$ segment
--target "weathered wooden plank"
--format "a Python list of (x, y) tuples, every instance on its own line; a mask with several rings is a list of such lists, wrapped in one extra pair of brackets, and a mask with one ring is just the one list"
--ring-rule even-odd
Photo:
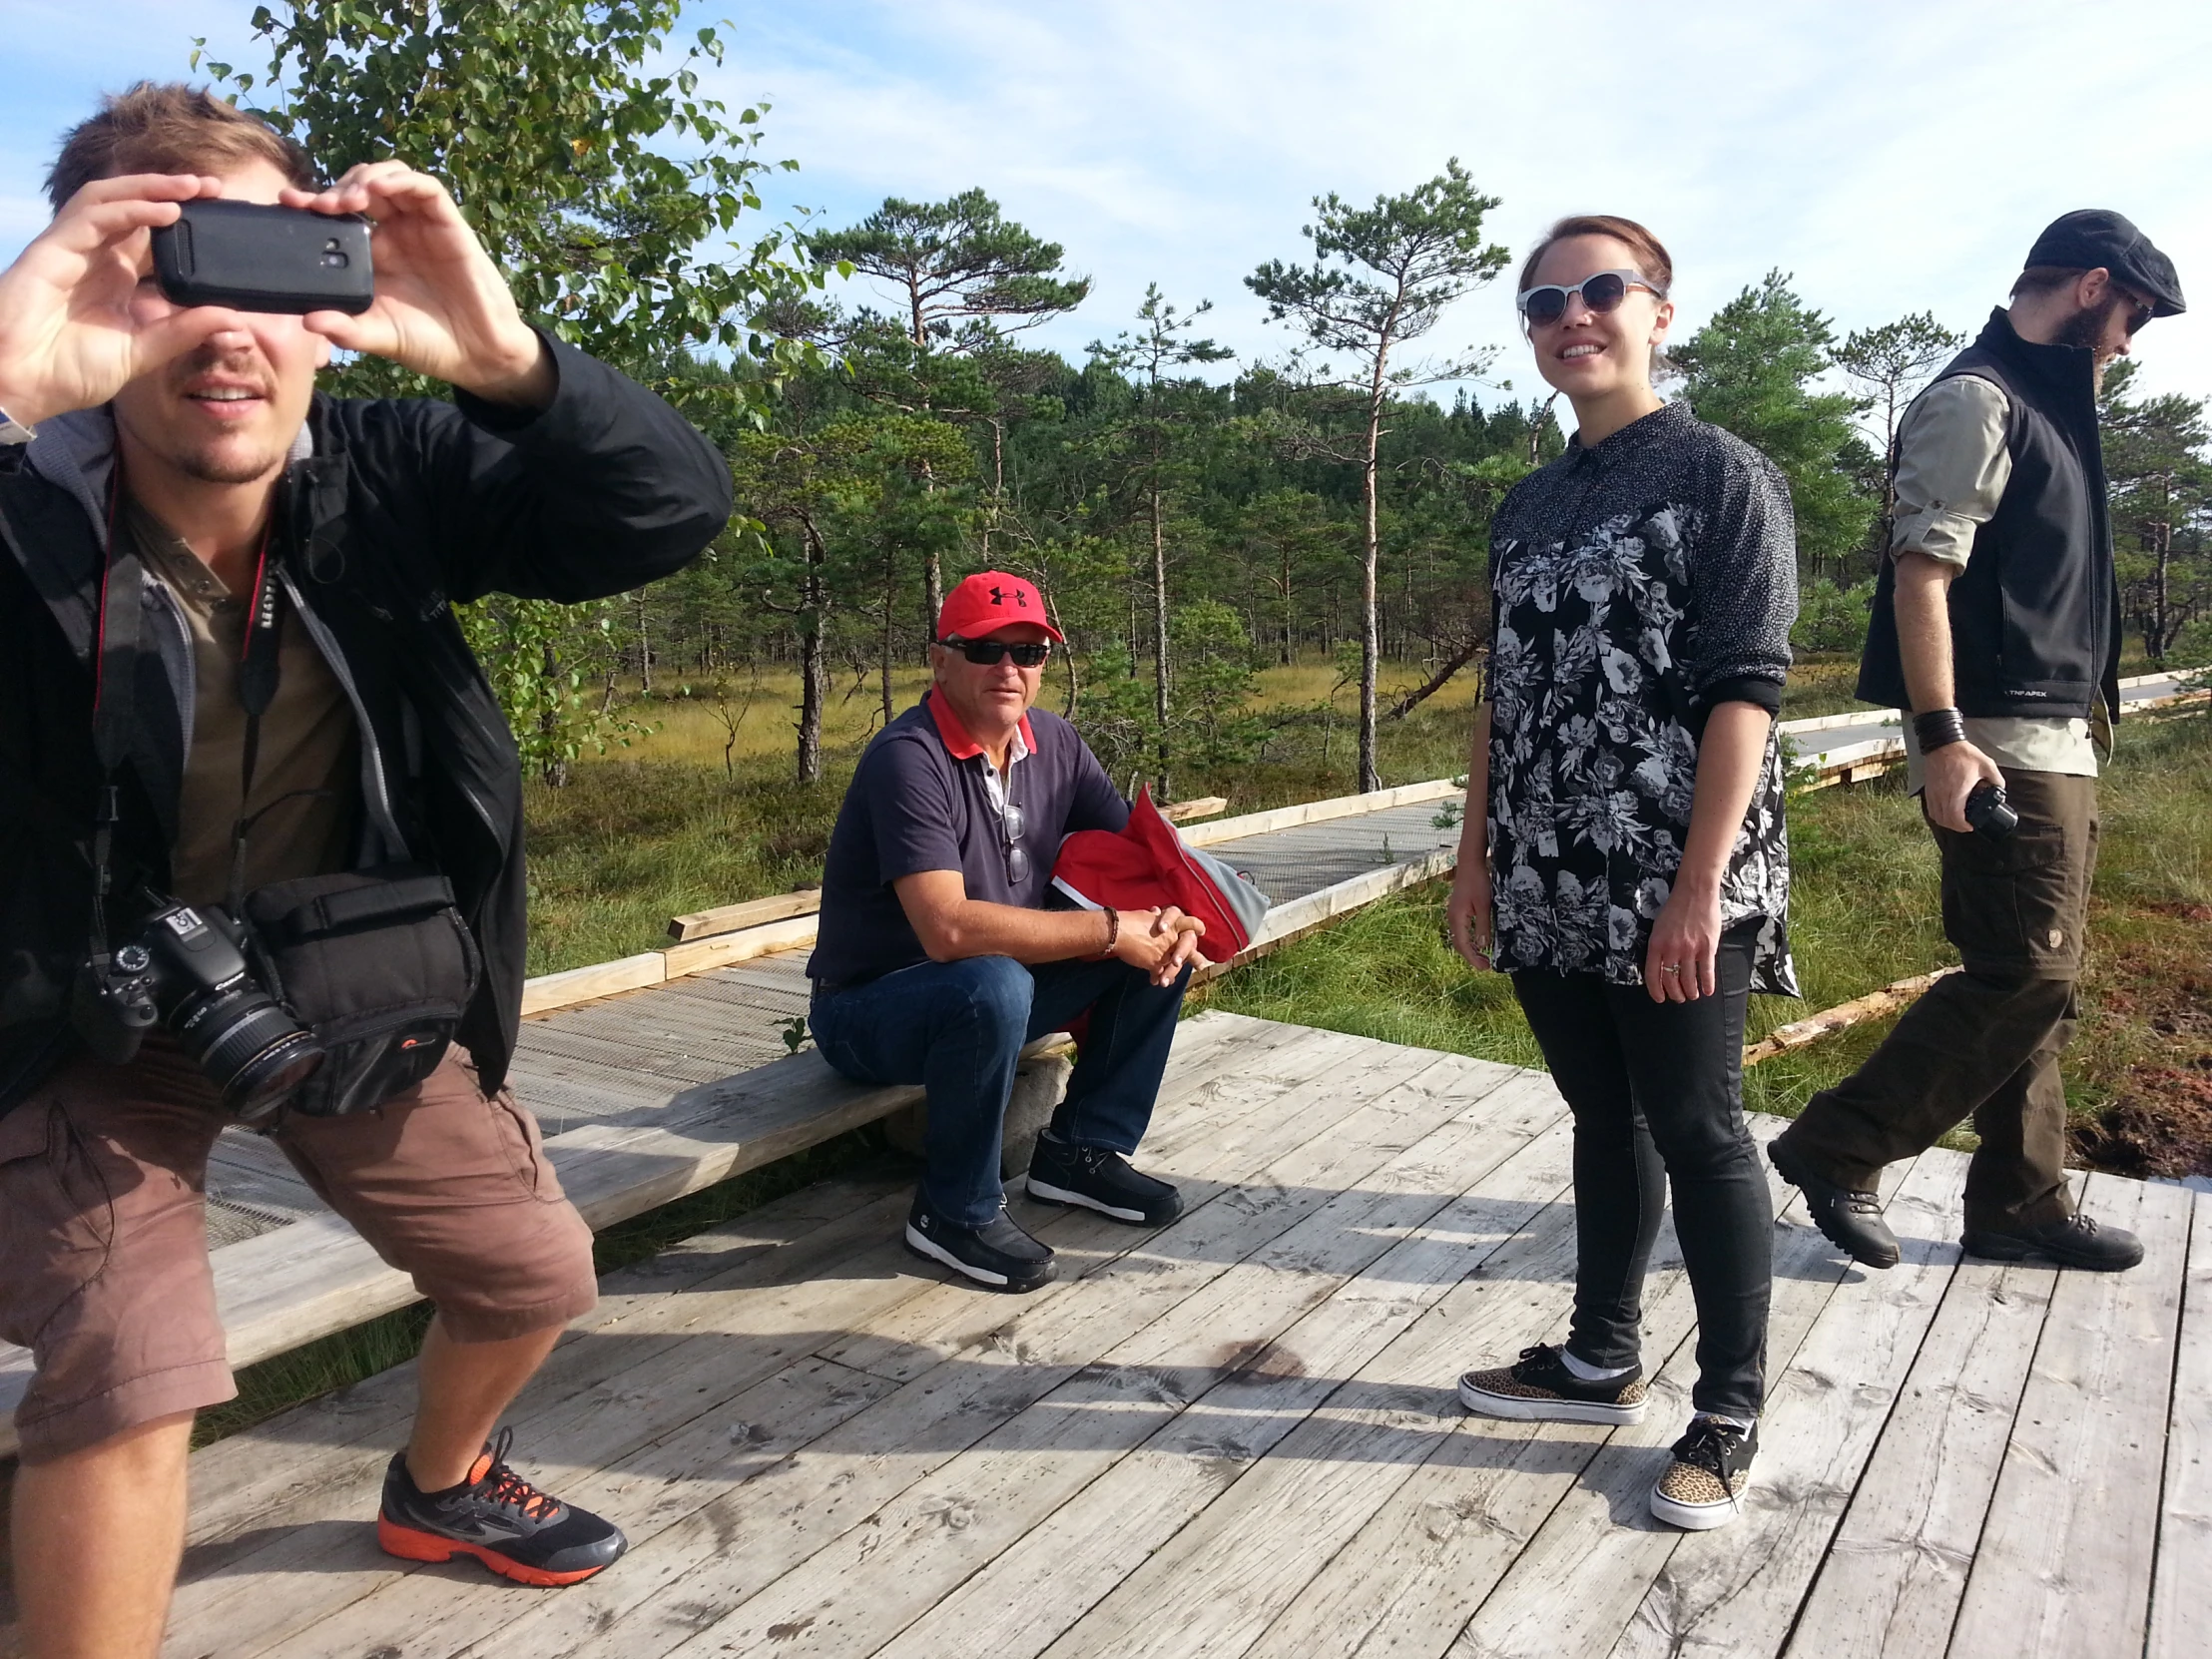
[(1455, 865), (1455, 848), (1438, 848), (1415, 858), (1343, 881), (1270, 909), (1252, 944), (1228, 963), (1199, 967), (1193, 974), (1193, 982), (1208, 980), (1322, 927), (1335, 918), (1393, 892), (1449, 872)]
[[(535, 1651), (658, 1655), (686, 1640), (714, 1614), (732, 1611), (818, 1550), (833, 1543), (935, 1468), (1173, 1309), (1395, 1153), (1414, 1129), (1399, 1112), (1370, 1106), (1330, 1126), (1321, 1120), (1330, 1087), (1347, 1068), (1277, 1102), (1286, 1125), (1303, 1121), (1319, 1131), (1300, 1144), (1274, 1143), (1275, 1156), (1244, 1154), (1259, 1179), (1196, 1209), (1133, 1253), (1084, 1278), (1080, 1292), (1019, 1308), (988, 1340), (920, 1377), (793, 1460), (793, 1464), (695, 1517), (645, 1551), (656, 1562), (637, 1586), (607, 1584), (607, 1595), (623, 1597), (622, 1616), (584, 1628), (563, 1619), (566, 1641), (532, 1627)], [(717, 1539), (740, 1525), (750, 1546), (731, 1556)]]
[(817, 936), (819, 915), (799, 915), (783, 921), (769, 922), (738, 931), (670, 946), (663, 953), (670, 978), (771, 953), (811, 945)]
[[(1335, 1289), (1328, 1299), (1063, 1503), (1053, 1487), (1067, 1452), (1054, 1440), (1035, 1448), (1011, 1435), (997, 1436), (934, 1477), (937, 1485), (956, 1486), (978, 1513), (1034, 1515), (1020, 1539), (939, 1600), (880, 1651), (880, 1659), (924, 1659), (959, 1647), (1013, 1659), (1040, 1653), (1222, 1493), (1225, 1486), (1330, 1400), (1370, 1392), (1349, 1382), (1470, 1272), (1509, 1270), (1526, 1257), (1504, 1254), (1534, 1238), (1565, 1231), (1552, 1203), (1570, 1175), (1571, 1135), (1549, 1083), (1533, 1077), (1495, 1095), (1479, 1121), (1463, 1115), (1452, 1127), (1465, 1133), (1458, 1147), (1402, 1161), (1373, 1183), (1407, 1193), (1432, 1169), (1443, 1185), (1466, 1183), (1459, 1195), (1409, 1228), (1377, 1260)], [(1245, 1329), (1239, 1297), (1270, 1292), (1247, 1284), (1256, 1271), (1312, 1273), (1318, 1261), (1301, 1236), (1328, 1223), (1326, 1210), (1214, 1287), (1191, 1311), (1220, 1304), (1225, 1326)], [(1083, 1411), (1111, 1402), (1116, 1379), (1093, 1372), (1046, 1399), (1038, 1410)], [(982, 1553), (965, 1532), (927, 1570), (948, 1577)], [(1158, 1368), (1176, 1356), (1134, 1353), (1129, 1363)], [(1097, 1453), (1074, 1453), (1073, 1476)]]
[[(1651, 1409), (1643, 1425), (1615, 1430), (1471, 1616), (1448, 1651), (1458, 1659), (1602, 1652), (1618, 1640), (1650, 1586), (1686, 1535), (1649, 1517), (1648, 1493), (1686, 1419), (1696, 1367), (1693, 1349), (1685, 1343), (1655, 1377)], [(1770, 1371), (1786, 1371), (1809, 1329), (1847, 1277), (1862, 1278), (1808, 1227), (1794, 1224), (1778, 1234), (1769, 1331)], [(1802, 1221), (1794, 1192), (1770, 1174), (1779, 1212)], [(1911, 1168), (1892, 1164), (1883, 1191), (1893, 1194)], [(1776, 1119), (1753, 1120), (1763, 1134), (1783, 1127)]]
[(2193, 1203), (2183, 1311), (2169, 1424), (2158, 1545), (2146, 1659), (2199, 1659), (2212, 1650), (2212, 1195), (2198, 1194)]
[[(1268, 1156), (1268, 1144), (1285, 1133), (1274, 1103), (1283, 1095), (1318, 1077), (1365, 1061), (1364, 1068), (1335, 1084), (1329, 1108), (1346, 1112), (1386, 1098), (1397, 1107), (1427, 1113), (1427, 1097), (1447, 1093), (1466, 1102), (1469, 1110), (1502, 1081), (1519, 1075), (1504, 1067), (1487, 1068), (1475, 1084), (1430, 1054), (1425, 1065), (1412, 1057), (1420, 1051), (1378, 1058), (1372, 1040), (1316, 1032), (1275, 1068), (1243, 1067), (1213, 1079), (1209, 1085), (1229, 1109), (1208, 1114), (1189, 1146), (1193, 1151), (1202, 1143), (1210, 1157), (1232, 1161)], [(866, 1331), (821, 1351), (825, 1357), (902, 1381), (986, 1337), (997, 1318), (990, 1306), (948, 1284), (940, 1294), (910, 1302)], [(1147, 1158), (1175, 1157), (1183, 1148), (1148, 1142)], [(1194, 1200), (1211, 1192), (1201, 1187), (1188, 1195)]]
[[(692, 1289), (733, 1289), (787, 1275), (828, 1271), (860, 1240), (882, 1233), (905, 1196), (906, 1181), (879, 1177), (828, 1181), (785, 1197), (602, 1279), (599, 1307), (575, 1323), (519, 1404), (519, 1411), (595, 1386), (639, 1356), (636, 1336), (650, 1309)], [(205, 1574), (221, 1564), (209, 1551), (244, 1526), (280, 1519), (299, 1495), (340, 1483), (365, 1457), (380, 1465), (414, 1409), (414, 1367), (406, 1364), (290, 1410), (194, 1453), (188, 1577)], [(608, 1334), (620, 1335), (621, 1343), (583, 1341)], [(375, 1449), (348, 1451), (373, 1440)]]
[[(1232, 1484), (1229, 1489), (1045, 1651), (1066, 1659), (1138, 1641), (1148, 1605), (1160, 1615), (1141, 1643), (1166, 1655), (1238, 1654), (1265, 1636), (1269, 1652), (1347, 1652), (1392, 1590), (1382, 1586), (1398, 1562), (1366, 1547), (1364, 1530), (1425, 1463), (1450, 1466), (1453, 1501), (1483, 1479), (1454, 1448), (1480, 1444), (1479, 1464), (1517, 1466), (1520, 1477), (1503, 1488), (1538, 1505), (1522, 1535), (1549, 1509), (1604, 1430), (1571, 1428), (1564, 1448), (1531, 1426), (1467, 1417), (1451, 1392), (1456, 1371), (1555, 1334), (1570, 1302), (1573, 1258), (1572, 1209), (1556, 1204), (1530, 1233), (1526, 1261), (1506, 1253), (1479, 1269)], [(1654, 1362), (1688, 1330), (1687, 1293), (1676, 1294), (1670, 1233), (1662, 1238), (1645, 1319)], [(1338, 1579), (1293, 1615), (1289, 1610), (1326, 1575)], [(1491, 1225), (1509, 1234), (1525, 1216)], [(1279, 1638), (1269, 1627), (1279, 1619), (1292, 1628)]]
[(1685, 1537), (1673, 1552), (1612, 1652), (1615, 1659), (1671, 1659), (1675, 1656), (1765, 1654), (1779, 1651), (1907, 1376), (1958, 1262), (1958, 1248), (1945, 1237), (1965, 1186), (1966, 1157), (1934, 1150), (1922, 1156), (1886, 1206), (1886, 1217), (1905, 1243), (1900, 1264), (1830, 1298), (1790, 1365), (1774, 1380), (1762, 1420), (1762, 1442), (1743, 1516), (1723, 1529)]
[(1968, 1260), (1960, 1262), (1827, 1554), (1787, 1652), (1794, 1659), (1938, 1659), (1948, 1648), (1959, 1602), (2055, 1284), (2057, 1269), (2029, 1264), (2006, 1265)]
[(1450, 780), (1437, 780), (1371, 793), (1297, 805), (1186, 828), (1181, 832), (1187, 844), (1206, 847), (1301, 826), (1443, 799), (1463, 794), (1463, 787)]
[[(586, 1441), (610, 1428), (624, 1445), (641, 1443), (655, 1431), (649, 1417), (635, 1408), (608, 1416), (609, 1400), (666, 1396), (671, 1372), (678, 1382), (705, 1370), (722, 1393), (735, 1392), (788, 1363), (794, 1342), (803, 1349), (825, 1320), (837, 1327), (931, 1287), (931, 1281), (897, 1274), (896, 1224), (907, 1199), (902, 1185), (891, 1197), (801, 1232), (798, 1243), (767, 1257), (748, 1249), (729, 1276), (686, 1285), (684, 1296), (647, 1295), (636, 1305), (604, 1304), (583, 1329), (618, 1337), (612, 1364), (608, 1343), (565, 1340), (511, 1415), (527, 1438), (559, 1439), (580, 1412)], [(325, 1590), (343, 1603), (361, 1593), (355, 1585), (294, 1583), (286, 1568), (314, 1556), (317, 1526), (373, 1509), (375, 1483), (389, 1449), (305, 1458), (279, 1489), (263, 1470), (229, 1511), (230, 1529), (280, 1515), (283, 1524), (209, 1548), (224, 1525), (196, 1517), (195, 1566), (214, 1576), (179, 1591), (179, 1632), (221, 1631), (227, 1652), (244, 1650), (246, 1633), (234, 1606), (226, 1617), (220, 1606), (252, 1592), (249, 1562), (275, 1574), (277, 1598), (254, 1611), (254, 1629), (297, 1629), (326, 1614)], [(1180, 1089), (1192, 1056), (1207, 1060), (1251, 1052), (1300, 1035), (1297, 1028), (1210, 1014), (1183, 1027), (1163, 1090), (1163, 1118), (1173, 1124), (1182, 1108)], [(768, 1344), (749, 1368), (709, 1344), (676, 1358), (702, 1322), (720, 1325), (723, 1336), (751, 1333)], [(386, 1433), (396, 1430), (410, 1401), (385, 1380), (402, 1380), (410, 1367), (345, 1392), (357, 1407), (364, 1397), (376, 1399)], [(311, 1407), (295, 1415), (318, 1422), (307, 1442), (319, 1449), (330, 1441), (326, 1410)], [(357, 1408), (348, 1414), (348, 1445), (364, 1433)], [(722, 1235), (748, 1239), (743, 1221)], [(854, 1239), (867, 1241), (857, 1260), (851, 1256)], [(836, 1280), (830, 1292), (818, 1284), (826, 1274)], [(689, 1246), (677, 1253), (679, 1261), (699, 1253)]]
[(663, 953), (654, 951), (528, 979), (524, 986), (521, 1010), (525, 1018), (551, 1010), (660, 983), (668, 976)]
[(768, 896), (673, 917), (668, 925), (667, 936), (674, 942), (681, 943), (818, 911), (823, 897), (819, 888)]
[(1162, 817), (1177, 825), (1184, 825), (1225, 812), (1229, 804), (1225, 797), (1205, 797), (1172, 804), (1159, 808)]
[(693, 1000), (662, 994), (633, 1001), (602, 1003), (565, 1011), (538, 1028), (542, 1032), (564, 1037), (581, 1037), (613, 1045), (617, 1049), (639, 1049), (723, 1067), (718, 1076), (753, 1068), (791, 1053), (780, 1029), (789, 1015), (782, 1006), (763, 1006), (770, 997), (789, 1006), (787, 998), (759, 991), (752, 1007), (719, 1009)]
[(2158, 1503), (2191, 1205), (2185, 1190), (2091, 1176), (2082, 1207), (2106, 1222), (2138, 1231), (2146, 1251), (2143, 1265), (2123, 1275), (2064, 1273), (2059, 1278), (1962, 1599), (1950, 1653), (1956, 1659), (2022, 1659), (2042, 1655), (2105, 1656), (2140, 1652), (2144, 1642), (2158, 1526)]
[[(628, 1372), (612, 1384), (626, 1400), (643, 1387), (649, 1399), (672, 1389), (681, 1392), (681, 1379), (705, 1375), (727, 1389), (733, 1367), (726, 1336), (756, 1332), (754, 1341), (786, 1331), (822, 1330), (823, 1325), (852, 1327), (851, 1322), (867, 1317), (862, 1302), (889, 1308), (900, 1297), (932, 1289), (932, 1281), (885, 1270), (898, 1260), (895, 1245), (886, 1239), (882, 1248), (847, 1264), (827, 1286), (791, 1285), (764, 1300), (759, 1292), (730, 1301), (695, 1291), (680, 1299), (700, 1339), (687, 1355), (669, 1354), (647, 1368), (657, 1382)], [(642, 1541), (627, 1561), (619, 1582), (604, 1580), (611, 1595), (649, 1594), (668, 1577), (656, 1567), (656, 1552), (670, 1546), (685, 1565), (721, 1556), (738, 1514), (749, 1504), (788, 1501), (792, 1487), (789, 1476), (781, 1476), (770, 1493), (732, 1499), (736, 1507), (681, 1522), (673, 1545)], [(924, 1387), (909, 1396), (905, 1411), (919, 1414), (920, 1425), (881, 1430), (880, 1451), (885, 1476), (906, 1468), (904, 1459), (943, 1434), (930, 1426), (946, 1388), (954, 1392), (982, 1383), (1028, 1385), (1018, 1367), (1010, 1374), (1001, 1369), (1001, 1347), (988, 1345), (949, 1369), (954, 1380), (935, 1390)], [(1178, 1224), (1201, 1239), (1224, 1226), (1262, 1225), (1269, 1217), (1265, 1208), (1249, 1213), (1210, 1204)], [(565, 1450), (568, 1441), (602, 1433), (603, 1406), (585, 1402), (568, 1408), (577, 1420), (566, 1426), (550, 1421), (530, 1429), (533, 1439), (540, 1429)], [(1315, 1110), (1319, 1092), (1312, 1099), (1284, 1101), (1284, 1123), (1303, 1122), (1314, 1142), (1329, 1140), (1329, 1123)], [(657, 1480), (646, 1483), (657, 1510), (666, 1505), (666, 1514), (650, 1523), (657, 1525), (685, 1513), (688, 1496), (679, 1489), (663, 1490), (665, 1483)], [(1118, 1233), (1124, 1241), (1144, 1242), (1146, 1236), (1091, 1218), (1068, 1216), (1048, 1224), (1065, 1230)], [(382, 1630), (379, 1611), (354, 1607), (347, 1610), (342, 1621), (347, 1639), (359, 1638), (365, 1630)], [(1173, 1286), (1151, 1272), (1140, 1272), (1130, 1282), (1127, 1294), (1144, 1304)], [(1112, 1326), (1111, 1314), (1084, 1313), (1079, 1303), (1076, 1311), (1062, 1315), (1065, 1326), (1072, 1332), (1092, 1331), (1094, 1341), (1109, 1341), (1098, 1335), (1096, 1320), (1103, 1318)], [(1039, 1295), (1016, 1304), (1016, 1317), (1024, 1320), (1051, 1319), (1052, 1296)], [(971, 1421), (967, 1413), (953, 1413), (963, 1435), (980, 1434), (989, 1421)], [(531, 1651), (558, 1651), (533, 1627)], [(411, 1615), (394, 1628), (395, 1632), (416, 1629), (417, 1621)], [(221, 1626), (227, 1637), (236, 1637), (236, 1615)], [(438, 1587), (437, 1574), (424, 1579), (424, 1591)], [(749, 1383), (758, 1374), (748, 1371), (737, 1380)], [(465, 1619), (465, 1611), (456, 1603), (451, 1616)], [(972, 1292), (1004, 1310), (1006, 1303)], [(867, 1430), (855, 1429), (854, 1433), (874, 1444)], [(1221, 1272), (1225, 1263), (1207, 1267), (1208, 1274)], [(315, 1618), (328, 1617), (332, 1609), (325, 1606)], [(810, 1340), (801, 1334), (791, 1340), (802, 1344)], [(627, 1524), (634, 1515), (618, 1509)], [(1210, 1224), (1200, 1218), (1220, 1212)], [(347, 1586), (333, 1586), (333, 1593), (342, 1593)], [(440, 1619), (441, 1634), (450, 1622)], [(410, 1640), (408, 1652), (420, 1651)], [(305, 1628), (295, 1621), (288, 1628)], [(958, 1449), (953, 1443), (943, 1453)]]
[[(1267, 1370), (1281, 1337), (1351, 1277), (1450, 1201), (1459, 1172), (1476, 1153), (1483, 1129), (1458, 1117), (1433, 1128), (1354, 1185), (1304, 1208), (1299, 1220), (1203, 1286), (1014, 1414), (986, 1438), (866, 1515), (867, 1519), (674, 1651), (688, 1655), (768, 1647), (806, 1659), (840, 1653), (870, 1652), (954, 1585), (1230, 1376), (1247, 1368)], [(632, 1652), (619, 1625), (601, 1652)], [(848, 1588), (864, 1572), (871, 1594), (854, 1598)]]
[(206, 1175), (207, 1196), (296, 1218), (327, 1209), (277, 1149), (263, 1137), (226, 1131), (212, 1149)]

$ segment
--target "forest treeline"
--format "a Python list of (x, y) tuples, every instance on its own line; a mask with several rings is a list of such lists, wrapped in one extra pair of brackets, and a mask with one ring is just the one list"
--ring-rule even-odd
[[(1025, 342), (1039, 322), (1098, 312), (1077, 247), (1006, 219), (984, 185), (938, 202), (893, 199), (852, 227), (736, 236), (762, 202), (764, 112), (732, 113), (701, 91), (700, 73), (727, 50), (714, 28), (671, 57), (676, 0), (594, 10), (555, 0), (389, 10), (315, 0), (260, 12), (268, 73), (209, 67), (295, 136), (332, 176), (354, 161), (391, 154), (444, 178), (512, 276), (528, 311), (676, 398), (729, 456), (741, 515), (702, 562), (637, 594), (581, 608), (492, 599), (466, 620), (529, 759), (548, 782), (638, 714), (638, 697), (711, 696), (797, 670), (793, 767), (802, 783), (821, 776), (828, 700), (866, 696), (894, 714), (893, 672), (921, 661), (941, 592), (970, 570), (1004, 567), (1037, 580), (1072, 645), (1052, 665), (1052, 694), (1116, 773), (1174, 795), (1177, 779), (1260, 757), (1288, 723), (1335, 720), (1337, 695), (1356, 701), (1360, 784), (1374, 787), (1378, 730), (1477, 663), (1485, 641), (1487, 522), (1506, 488), (1565, 445), (1554, 400), (1465, 391), (1523, 366), (1428, 353), (1424, 337), (1463, 305), (1507, 305), (1512, 255), (1484, 231), (1496, 203), (1455, 159), (1430, 181), (1363, 206), (1325, 194), (1275, 258), (1199, 296), (1149, 292), (1075, 358)], [(1888, 448), (1907, 403), (1980, 320), (1918, 314), (1843, 335), (1779, 268), (1751, 282), (1670, 351), (1669, 393), (1764, 450), (1789, 477), (1798, 521), (1802, 651), (1857, 648), (1890, 507)], [(2104, 383), (2106, 454), (2128, 627), (2151, 662), (2212, 660), (2212, 438), (2205, 399), (2137, 396), (2126, 361)], [(1334, 669), (1331, 696), (1311, 709), (1254, 706), (1254, 677), (1265, 665), (1319, 659)], [(1260, 308), (1280, 330), (1281, 351), (1242, 363), (1206, 334), (1212, 303)], [(332, 377), (345, 391), (413, 390), (364, 362)]]

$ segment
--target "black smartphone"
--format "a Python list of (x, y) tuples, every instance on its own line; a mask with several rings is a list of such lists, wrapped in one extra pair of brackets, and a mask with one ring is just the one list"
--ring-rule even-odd
[(332, 216), (288, 208), (216, 199), (186, 202), (176, 223), (151, 233), (155, 273), (165, 296), (183, 306), (218, 305), (253, 311), (299, 314), (324, 309), (359, 314), (374, 301), (369, 222), (361, 216)]

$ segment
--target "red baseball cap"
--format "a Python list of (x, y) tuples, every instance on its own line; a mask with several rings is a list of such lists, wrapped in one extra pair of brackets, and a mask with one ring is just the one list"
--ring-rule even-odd
[(936, 638), (982, 639), (1012, 624), (1036, 624), (1054, 640), (1065, 644), (1064, 637), (1052, 622), (1039, 590), (1026, 580), (1005, 572), (985, 571), (966, 577), (946, 596), (937, 619)]

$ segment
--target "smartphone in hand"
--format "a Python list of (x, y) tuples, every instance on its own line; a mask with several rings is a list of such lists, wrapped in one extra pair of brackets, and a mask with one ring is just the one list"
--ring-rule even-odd
[(165, 296), (182, 306), (217, 305), (246, 310), (297, 314), (326, 309), (358, 315), (374, 301), (369, 222), (361, 216), (333, 216), (281, 207), (215, 199), (183, 203), (178, 222), (152, 232), (155, 273)]

